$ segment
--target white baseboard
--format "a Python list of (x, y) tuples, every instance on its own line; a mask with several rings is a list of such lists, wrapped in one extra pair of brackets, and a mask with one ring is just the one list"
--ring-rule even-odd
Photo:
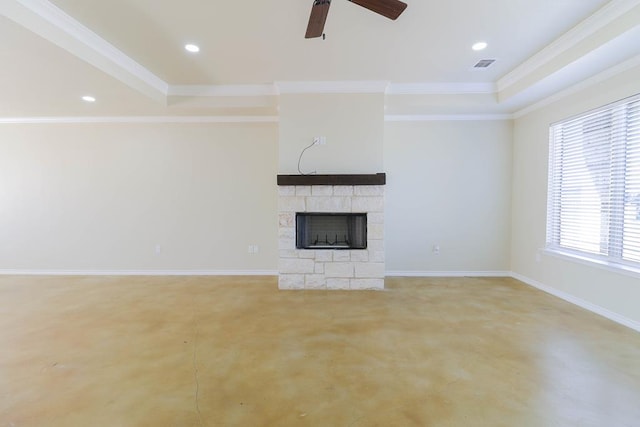
[[(640, 332), (640, 322), (633, 320), (607, 309), (546, 285), (527, 277), (514, 272), (500, 271), (386, 271), (386, 277), (511, 277), (547, 293), (625, 326)], [(4, 270), (0, 269), (0, 275), (35, 276), (157, 276), (277, 276), (278, 272), (274, 270)]]
[(396, 271), (392, 270), (385, 273), (386, 277), (511, 277), (511, 272), (507, 271)]
[[(0, 269), (0, 275), (21, 275), (42, 276), (46, 275), (57, 276), (79, 276), (83, 275), (90, 276), (239, 276), (243, 275), (252, 276), (278, 276), (278, 270), (30, 270)], [(387, 271), (385, 277), (510, 277), (511, 273), (507, 271)]]
[(533, 287), (573, 304), (625, 326), (640, 332), (640, 322), (633, 320), (607, 309), (579, 298), (538, 282), (532, 279), (514, 272), (500, 271), (395, 271), (386, 271), (386, 277), (511, 277)]
[(628, 318), (612, 311), (574, 296), (564, 292), (543, 284), (525, 276), (512, 272), (511, 277), (547, 293), (599, 315), (609, 319), (615, 322), (640, 332), (640, 322)]
[(16, 275), (39, 276), (49, 275), (52, 276), (147, 276), (243, 276), (277, 276), (277, 271), (271, 270), (0, 270), (0, 275)]

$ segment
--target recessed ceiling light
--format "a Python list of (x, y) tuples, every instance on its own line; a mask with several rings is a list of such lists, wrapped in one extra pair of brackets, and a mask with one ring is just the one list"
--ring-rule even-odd
[(483, 50), (488, 46), (486, 42), (478, 42), (472, 45), (472, 49), (475, 51), (478, 51)]
[(87, 96), (82, 96), (82, 99), (83, 101), (92, 103), (96, 101), (96, 98), (92, 96), (86, 95)]
[(198, 46), (194, 44), (186, 44), (185, 47), (186, 50), (192, 53), (198, 53), (200, 50), (199, 46)]

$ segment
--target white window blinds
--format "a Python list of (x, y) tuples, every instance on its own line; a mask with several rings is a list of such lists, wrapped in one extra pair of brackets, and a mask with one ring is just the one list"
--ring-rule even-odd
[(606, 262), (640, 267), (640, 94), (621, 101), (552, 125), (550, 131), (549, 177), (547, 224), (547, 249), (559, 250)]

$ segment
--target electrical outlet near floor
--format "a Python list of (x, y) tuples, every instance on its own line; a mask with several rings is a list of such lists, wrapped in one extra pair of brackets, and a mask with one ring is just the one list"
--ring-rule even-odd
[(259, 246), (257, 245), (249, 245), (248, 248), (248, 253), (251, 254), (255, 254), (259, 253)]

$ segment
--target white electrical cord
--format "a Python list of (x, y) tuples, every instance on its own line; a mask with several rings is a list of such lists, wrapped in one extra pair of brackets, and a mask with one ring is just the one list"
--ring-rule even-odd
[(298, 171), (300, 175), (311, 175), (316, 174), (316, 171), (315, 170), (309, 173), (304, 173), (301, 171), (300, 164), (302, 157), (306, 150), (317, 144), (316, 143), (314, 140), (314, 142), (302, 150), (298, 160)]

